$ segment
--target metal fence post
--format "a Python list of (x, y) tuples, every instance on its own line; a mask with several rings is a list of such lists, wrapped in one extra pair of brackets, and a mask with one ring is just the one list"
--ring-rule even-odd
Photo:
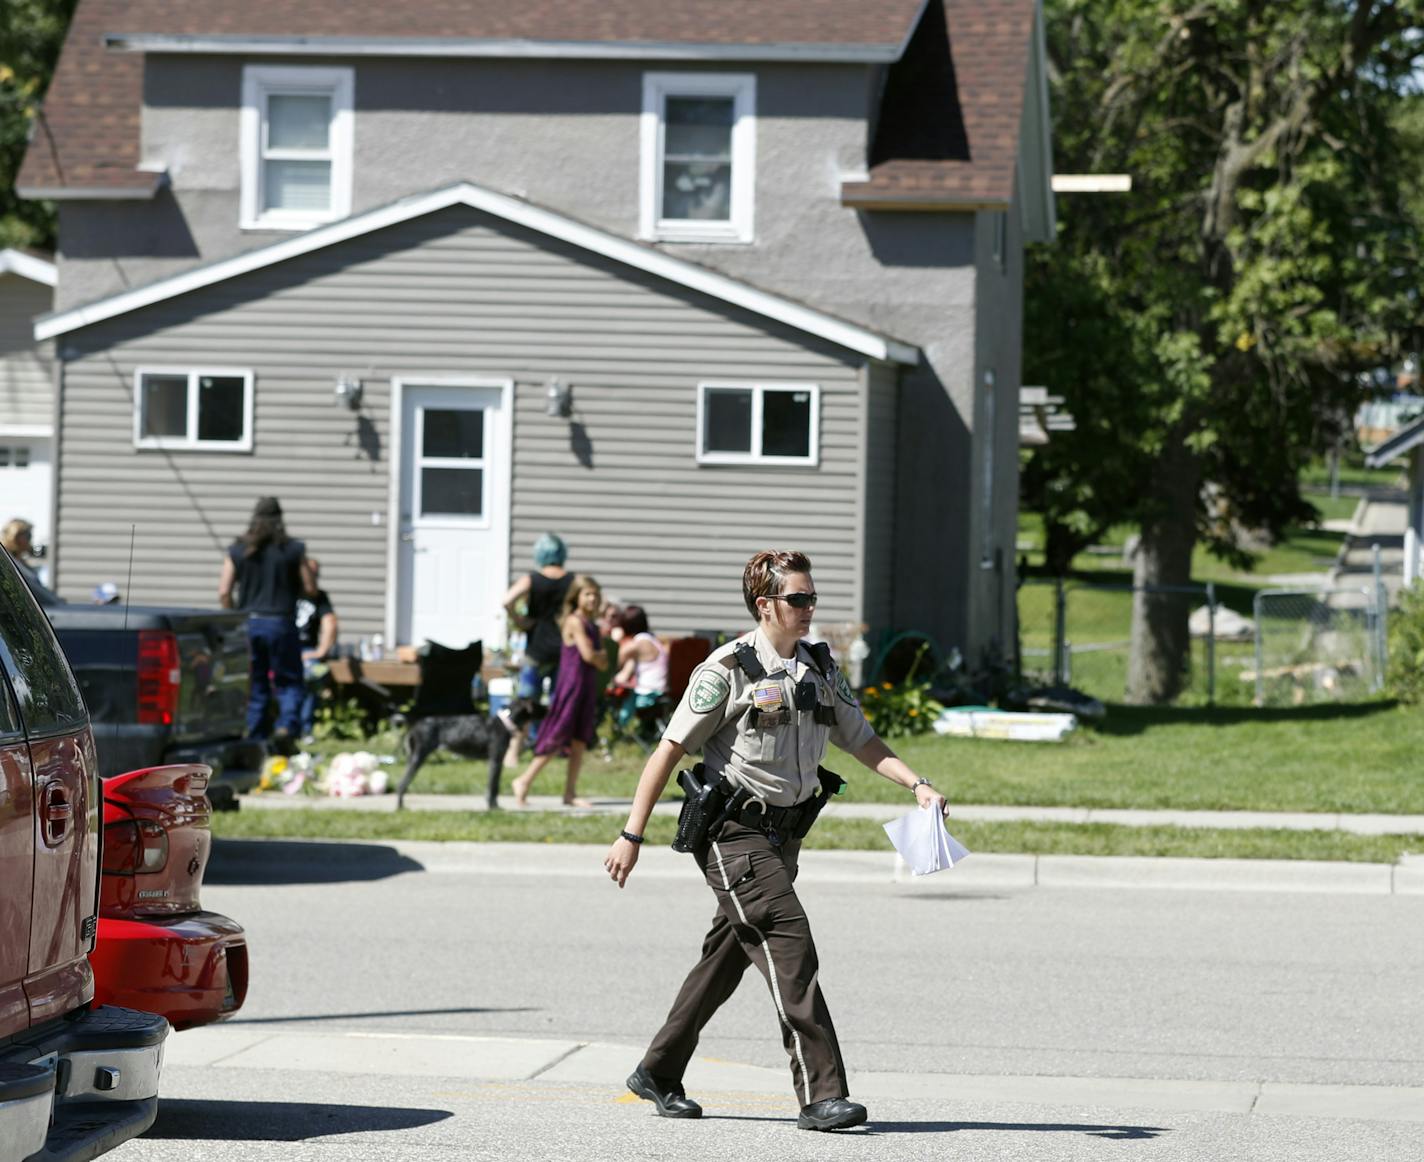
[(1054, 663), (1053, 668), (1054, 684), (1059, 685), (1065, 684), (1067, 680), (1065, 676), (1066, 620), (1066, 599), (1064, 579), (1061, 575), (1056, 578), (1055, 591)]
[(1208, 706), (1214, 706), (1215, 696), (1215, 621), (1216, 603), (1214, 583), (1206, 582), (1206, 594), (1208, 610), (1208, 633), (1206, 641), (1208, 698)]
[(1372, 545), (1372, 561), (1374, 585), (1373, 596), (1375, 640), (1376, 644), (1376, 666), (1372, 689), (1376, 693), (1383, 688), (1388, 655), (1387, 632), (1387, 623), (1388, 601), (1382, 575), (1381, 549), (1377, 542)]
[(1264, 705), (1264, 649), (1262, 625), (1262, 595), (1259, 591), (1253, 598), (1253, 619), (1255, 626), (1255, 668), (1256, 672), (1255, 683), (1256, 690), (1255, 697), (1255, 703), (1258, 707)]

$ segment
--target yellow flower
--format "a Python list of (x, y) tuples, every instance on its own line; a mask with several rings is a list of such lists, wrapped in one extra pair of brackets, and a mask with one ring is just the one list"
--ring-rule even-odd
[(919, 712), (917, 709), (913, 709), (908, 710), (909, 716), (913, 717), (918, 716)]
[(864, 693), (865, 697), (870, 698), (877, 697), (877, 692), (875, 688), (871, 687), (865, 690)]
[(888, 691), (893, 689), (893, 684), (888, 681), (882, 683), (882, 688)]
[(286, 756), (277, 756), (272, 761), (270, 767), (271, 773), (275, 775), (279, 775), (285, 772), (290, 764)]

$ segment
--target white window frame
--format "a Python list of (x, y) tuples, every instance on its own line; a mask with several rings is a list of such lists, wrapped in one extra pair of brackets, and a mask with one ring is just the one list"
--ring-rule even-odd
[[(676, 242), (751, 243), (754, 238), (755, 149), (756, 127), (756, 79), (754, 74), (649, 72), (644, 74), (641, 128), (640, 234), (644, 239)], [(664, 117), (667, 97), (729, 97), (733, 97), (732, 164), (730, 215), (726, 221), (662, 218), (665, 126)]]
[[(697, 463), (711, 465), (731, 464), (806, 467), (819, 467), (820, 403), (819, 384), (799, 382), (778, 382), (710, 381), (698, 384), (695, 447)], [(764, 394), (768, 391), (803, 391), (811, 393), (810, 406), (808, 454), (804, 457), (763, 455), (759, 450), (763, 439)], [(745, 453), (720, 451), (710, 452), (704, 450), (706, 405), (707, 395), (710, 390), (743, 390), (752, 392), (751, 451)]]
[[(243, 68), (240, 122), (240, 225), (242, 229), (300, 230), (347, 217), (351, 213), (352, 195), (354, 117), (353, 112), (354, 70), (350, 68), (326, 68), (252, 65)], [(266, 111), (268, 99), (274, 95), (328, 95), (332, 103), (332, 119), (327, 153), (331, 164), (329, 207), (321, 211), (263, 210)], [(292, 153), (293, 159), (316, 156)]]
[[(180, 449), (219, 452), (249, 452), (253, 449), (254, 373), (251, 369), (207, 367), (142, 366), (134, 370), (133, 442), (136, 449)], [(235, 441), (200, 440), (197, 436), (199, 380), (205, 376), (243, 379), (244, 384), (243, 437)], [(150, 375), (186, 376), (188, 380), (187, 413), (187, 430), (185, 436), (143, 436), (142, 431), (144, 398), (143, 378)]]

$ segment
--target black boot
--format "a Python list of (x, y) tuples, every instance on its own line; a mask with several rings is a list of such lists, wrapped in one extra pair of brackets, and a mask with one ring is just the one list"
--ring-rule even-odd
[(798, 1118), (798, 1128), (825, 1131), (847, 1128), (863, 1124), (868, 1116), (864, 1106), (843, 1098), (832, 1098), (822, 1100), (803, 1107)]
[(655, 1104), (658, 1114), (663, 1117), (692, 1119), (701, 1118), (702, 1112), (700, 1105), (686, 1096), (681, 1084), (665, 1085), (657, 1080), (640, 1064), (627, 1080), (628, 1089), (638, 1096)]

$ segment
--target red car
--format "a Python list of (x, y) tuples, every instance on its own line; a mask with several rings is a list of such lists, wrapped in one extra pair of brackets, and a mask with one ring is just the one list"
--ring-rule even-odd
[(103, 782), (102, 874), (97, 943), (89, 958), (95, 974), (96, 1001), (161, 1014), (177, 1031), (227, 1018), (239, 1009), (245, 998), (248, 976), (247, 944), (243, 928), (228, 917), (202, 910), (198, 894), (211, 850), (211, 806), (205, 794), (212, 771), (203, 764), (183, 764), (147, 768), (112, 777)]

